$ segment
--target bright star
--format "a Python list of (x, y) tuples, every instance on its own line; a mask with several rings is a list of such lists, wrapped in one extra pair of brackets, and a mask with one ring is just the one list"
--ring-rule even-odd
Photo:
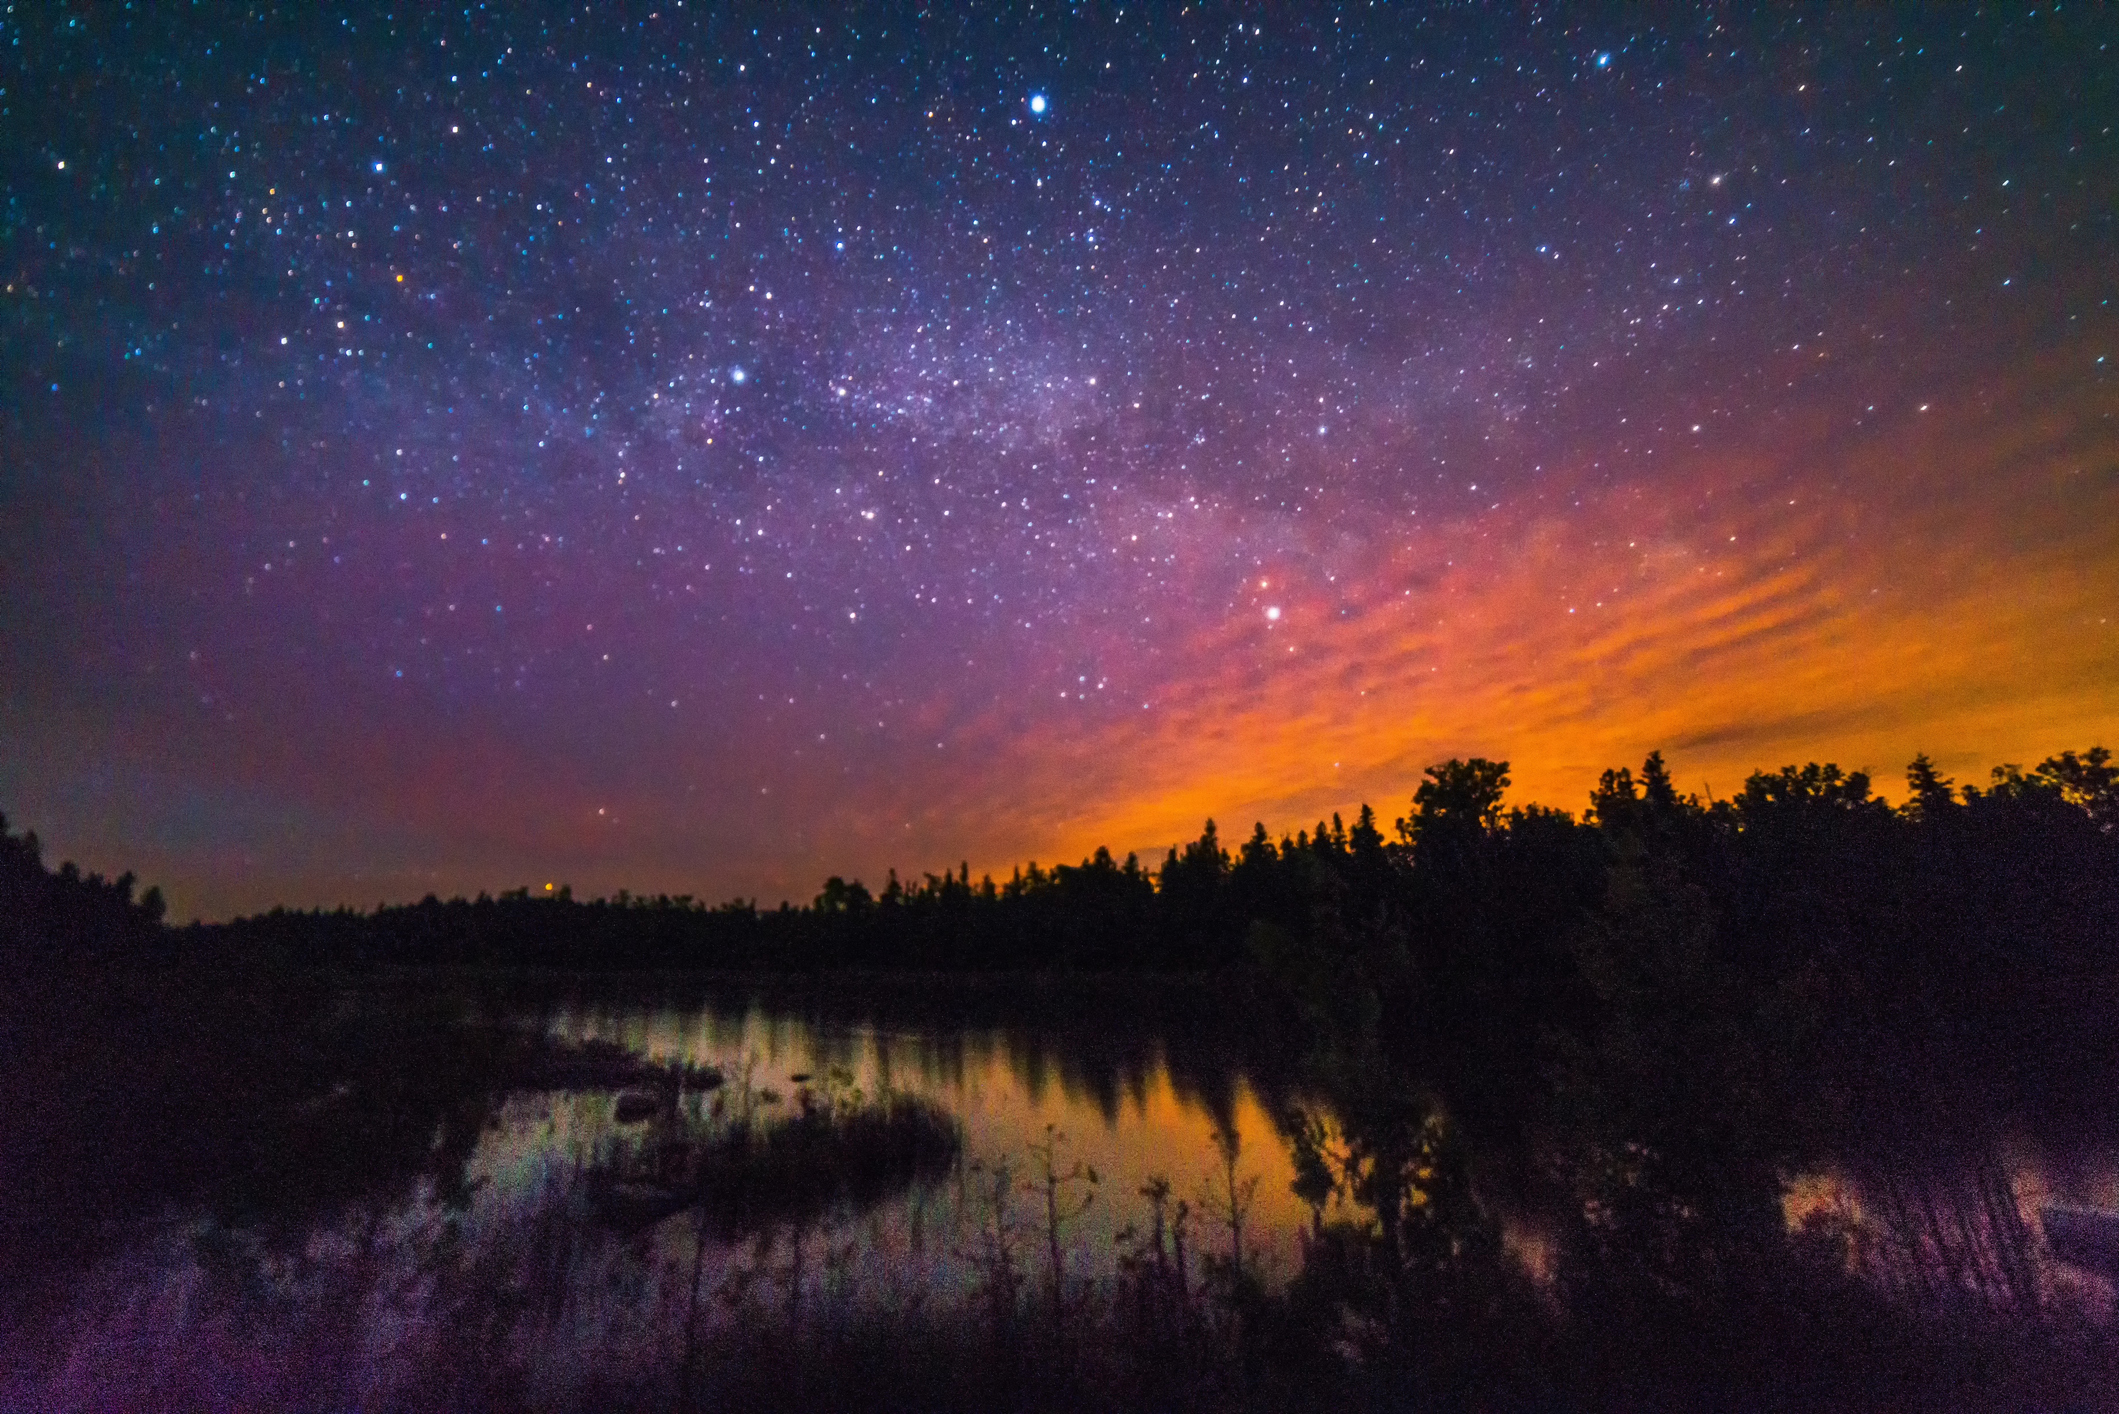
[(1046, 96), (1041, 93), (1031, 95), (1028, 101), (1029, 110), (1034, 115), (1042, 115), (1047, 111), (1048, 101)]
[(739, 385), (745, 382), (748, 376), (747, 372), (742, 366), (735, 366), (730, 369), (729, 376), (732, 382)]

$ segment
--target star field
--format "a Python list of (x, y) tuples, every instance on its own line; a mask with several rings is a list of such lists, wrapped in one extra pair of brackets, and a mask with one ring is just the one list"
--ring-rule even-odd
[(66, 853), (161, 880), (185, 915), (573, 880), (576, 887), (806, 897), (821, 876), (1164, 845), (1215, 812), (1289, 825), (1361, 799), (1396, 800), (1425, 761), (1473, 751), (1510, 758), (1530, 795), (1574, 807), (1597, 769), (1665, 747), (1692, 788), (1828, 749), (1888, 777), (1916, 750), (1968, 766), (2080, 745), (2119, 724), (2119, 445), (2114, 392), (2119, 24), (2091, 5), (1855, 15), (1824, 7), (1659, 22), (1592, 9), (520, 7), (31, 6), (1, 14), (0, 803)]

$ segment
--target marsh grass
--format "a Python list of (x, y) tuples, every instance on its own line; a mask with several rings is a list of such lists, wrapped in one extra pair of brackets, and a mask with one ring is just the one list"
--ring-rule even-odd
[[(702, 1205), (646, 1232), (625, 1234), (595, 1220), (589, 1167), (552, 1166), (529, 1203), (482, 1224), (426, 1195), (406, 1209), (359, 1209), (294, 1243), (201, 1220), (102, 1270), (84, 1288), (64, 1360), (37, 1380), (0, 1388), (0, 1406), (68, 1411), (131, 1408), (615, 1411), (795, 1410), (1196, 1411), (1471, 1409), (2109, 1409), (2110, 1333), (2048, 1320), (2034, 1327), (1972, 1311), (1917, 1318), (1872, 1281), (1797, 1244), (1787, 1267), (1731, 1285), (1740, 1298), (1717, 1308), (1657, 1303), (1616, 1273), (1576, 1272), (1571, 1305), (1542, 1296), (1494, 1253), (1484, 1218), (1467, 1206), (1438, 1228), (1437, 1199), (1407, 1205), (1394, 1236), (1375, 1223), (1328, 1219), (1308, 1236), (1302, 1269), (1277, 1282), (1244, 1249), (1229, 1213), (1153, 1177), (1132, 1196), (1107, 1269), (1065, 1225), (1073, 1166), (1056, 1132), (1031, 1153), (966, 1160), (948, 1172), (963, 1200), (952, 1232), (971, 1279), (942, 1284), (860, 1268), (862, 1230), (843, 1187), (831, 1205), (751, 1202), (740, 1238)], [(821, 1087), (810, 1103), (753, 1123), (754, 1185), (830, 1153), (820, 1135), (869, 1132), (856, 1117), (880, 1105)], [(1245, 1174), (1232, 1164), (1219, 1187), (1242, 1197)]]
[[(1506, 1258), (1462, 1143), (1439, 1114), (1418, 1106), (1351, 1135), (1310, 1114), (1285, 1118), (1311, 1220), (1299, 1269), (1281, 1281), (1265, 1273), (1248, 1214), (1257, 1187), (1230, 1132), (1219, 1137), (1212, 1186), (1182, 1197), (1165, 1178), (1113, 1194), (1053, 1129), (1020, 1152), (967, 1160), (949, 1115), (909, 1095), (863, 1093), (844, 1070), (807, 1078), (784, 1098), (755, 1085), (755, 1063), (722, 1075), (654, 1067), (616, 1050), (555, 1051), (440, 1009), (395, 1022), (387, 1048), (321, 1022), (297, 1033), (301, 1069), (271, 1074), (261, 1055), (240, 1108), (225, 1084), (178, 1102), (276, 1157), (229, 1198), (201, 1185), (196, 1208), (94, 1264), (40, 1349), (16, 1345), (0, 1370), (0, 1408), (360, 1410), (1213, 1410), (1475, 1408), (2112, 1409), (2119, 1367), (2110, 1326), (2079, 1318), (2024, 1273), (2029, 1241), (1998, 1169), (1948, 1185), (1864, 1180), (1865, 1219), (1819, 1222), (1687, 1292), (1671, 1289), (1657, 1205), (1629, 1219), (1644, 1180), (1623, 1165), (1599, 1180), (1593, 1222), (1555, 1238), (1557, 1275), (1540, 1287)], [(461, 1158), (497, 1094), (527, 1084), (652, 1094), (654, 1114), (542, 1169), (530, 1192), (492, 1212), (464, 1202)], [(936, 1282), (864, 1261), (861, 1215), (904, 1193), (937, 1195), (938, 1236), (910, 1241), (958, 1258), (965, 1280)], [(1111, 1253), (1092, 1252), (1076, 1222), (1090, 1198), (1124, 1217)], [(269, 1178), (324, 1168), (279, 1195)], [(390, 1180), (357, 1190), (336, 1166)]]
[(918, 1183), (950, 1173), (961, 1151), (961, 1129), (947, 1111), (924, 1097), (888, 1090), (865, 1096), (846, 1070), (835, 1069), (796, 1088), (791, 1105), (752, 1083), (755, 1061), (746, 1064), (726, 1092), (678, 1097), (636, 1138), (620, 1137), (600, 1150), (581, 1176), (588, 1203), (602, 1218), (622, 1229), (641, 1230), (682, 1211), (694, 1214), (703, 1234), (729, 1239), (769, 1229), (812, 1226), (835, 1211), (864, 1211)]

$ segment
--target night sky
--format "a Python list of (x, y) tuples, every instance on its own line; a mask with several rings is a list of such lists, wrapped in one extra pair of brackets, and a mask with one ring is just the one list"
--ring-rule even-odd
[(0, 32), (0, 808), (59, 855), (163, 884), (178, 917), (529, 886), (808, 899), (823, 876), (1077, 859), (1100, 842), (1157, 855), (1213, 814), (1233, 836), (1375, 801), (1388, 827), (1427, 762), (1476, 752), (1514, 762), (1515, 798), (1580, 809), (1598, 770), (1664, 749), (1683, 788), (1729, 794), (1751, 768), (1830, 758), (1891, 788), (1916, 750), (1963, 777), (2119, 735), (2119, 14), (2095, 5), (1706, 12), (1647, 28), (1640, 13), (1552, 8), (885, 7), (68, 5), (14, 0)]

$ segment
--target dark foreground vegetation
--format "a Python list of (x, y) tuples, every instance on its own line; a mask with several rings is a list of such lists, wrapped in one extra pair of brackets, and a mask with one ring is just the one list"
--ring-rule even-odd
[[(153, 1209), (198, 1210), (290, 1234), (422, 1177), (447, 1189), (497, 1096), (556, 1059), (457, 1006), (399, 999), (382, 1019), (345, 1002), (344, 977), (382, 964), (768, 970), (1213, 972), (1250, 1032), (1294, 1074), (1278, 1117), (1314, 1217), (1299, 1270), (1270, 1283), (1245, 1264), (1236, 1169), (1218, 1218), (1144, 1191), (1113, 1281), (1069, 1285), (1058, 1241), (1067, 1175), (1048, 1150), (1048, 1285), (999, 1184), (975, 1289), (960, 1300), (855, 1303), (835, 1315), (727, 1298), (748, 1315), (574, 1388), (580, 1407), (1099, 1408), (2108, 1408), (2119, 1381), (2106, 1290), (2059, 1283), (2002, 1165), (2007, 1142), (2079, 1148), (2119, 1132), (2119, 772), (2095, 749), (1959, 790), (1916, 759), (1903, 806), (1879, 802), (1865, 777), (1818, 765), (1755, 776), (1726, 802), (1679, 795), (1658, 758), (1603, 776), (1582, 819), (1537, 807), (1503, 810), (1506, 765), (1473, 759), (1432, 767), (1388, 839), (1370, 810), (1276, 842), (1261, 829), (1230, 851), (1212, 828), (1151, 871), (1108, 855), (995, 883), (961, 871), (875, 892), (835, 878), (807, 909), (517, 895), (351, 913), (275, 913), (222, 927), (165, 928), (156, 895), (42, 865), (33, 839), (8, 837), (0, 863), (0, 944), (9, 960), (0, 1049), (13, 1121), (0, 1131), (0, 1245), (18, 1254), (12, 1291), (26, 1311)], [(537, 1404), (497, 1331), (532, 1332), (553, 1310), (509, 1322), (467, 1295), (480, 1326), (432, 1325), (452, 1408)], [(1842, 1174), (1861, 1203), (1789, 1215), (1792, 1177)], [(768, 1188), (785, 1195), (837, 1161), (822, 1129)], [(1533, 1214), (1542, 1252), (1534, 1270), (1505, 1249), (1500, 1214)], [(665, 1195), (690, 1212), (713, 1157), (695, 1148)], [(874, 1152), (934, 1155), (912, 1119)], [(817, 1220), (821, 1199), (757, 1228), (783, 1237)], [(38, 1358), (26, 1322), (10, 1344), (17, 1378)], [(499, 1262), (480, 1291), (521, 1289), (520, 1268)]]

